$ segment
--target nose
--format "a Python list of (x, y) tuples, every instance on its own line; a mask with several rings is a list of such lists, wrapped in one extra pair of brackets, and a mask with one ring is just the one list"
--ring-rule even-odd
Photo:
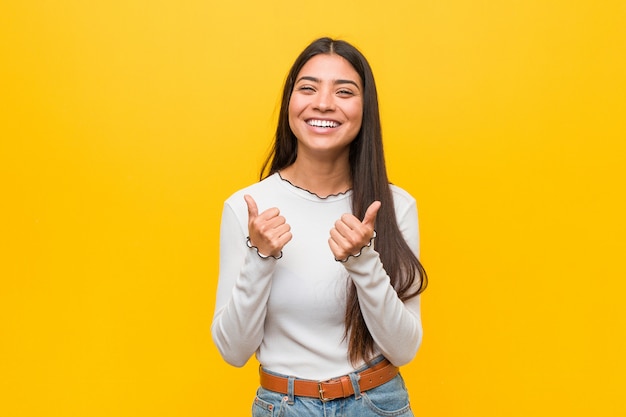
[(315, 96), (314, 104), (314, 108), (320, 111), (325, 112), (334, 110), (335, 106), (334, 95), (331, 89), (320, 89)]

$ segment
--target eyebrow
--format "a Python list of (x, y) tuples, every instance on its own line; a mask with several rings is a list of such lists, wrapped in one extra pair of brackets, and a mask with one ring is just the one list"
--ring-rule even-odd
[[(313, 82), (317, 83), (321, 83), (321, 80), (315, 77), (309, 76), (302, 76), (297, 80), (295, 84), (299, 83), (299, 82), (304, 80)], [(333, 82), (335, 85), (340, 84), (351, 84), (358, 88), (360, 90), (359, 86), (355, 81), (351, 80), (338, 79)]]

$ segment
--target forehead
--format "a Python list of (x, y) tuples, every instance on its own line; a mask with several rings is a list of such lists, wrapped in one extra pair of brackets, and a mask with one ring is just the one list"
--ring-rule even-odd
[(361, 78), (355, 69), (346, 59), (339, 55), (335, 54), (318, 54), (307, 61), (299, 72), (296, 78), (298, 81), (302, 76), (315, 78), (321, 81), (348, 80), (356, 82), (361, 87)]

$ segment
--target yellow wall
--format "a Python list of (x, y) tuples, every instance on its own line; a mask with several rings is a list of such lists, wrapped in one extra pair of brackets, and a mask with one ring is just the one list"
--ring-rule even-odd
[(218, 229), (222, 201), (235, 190), (254, 181), (272, 135), (281, 84), (291, 62), (306, 43), (323, 34), (353, 41), (370, 58), (379, 86), (391, 179), (417, 196), (420, 211), (423, 257), (432, 281), (423, 298), (425, 341), (416, 359), (403, 369), (417, 416), (626, 416), (626, 340), (625, 275), (626, 3), (622, 1), (571, 0), (481, 1), (472, 0), (267, 2), (107, 0), (103, 1), (57, 1), (7, 0), (0, 5), (0, 176), (2, 183), (0, 274), (0, 415), (98, 417), (247, 415), (257, 381), (255, 361), (240, 370), (223, 364), (209, 336), (217, 271)]

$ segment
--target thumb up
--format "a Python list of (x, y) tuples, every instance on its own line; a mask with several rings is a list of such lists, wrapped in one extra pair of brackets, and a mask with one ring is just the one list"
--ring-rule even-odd
[(337, 260), (342, 260), (346, 259), (351, 255), (355, 255), (359, 253), (362, 248), (368, 245), (370, 241), (374, 236), (374, 228), (377, 214), (381, 206), (380, 201), (374, 201), (367, 209), (362, 222), (353, 215), (349, 213), (344, 214), (340, 219), (336, 221), (334, 226), (330, 231), (329, 245), (332, 252)]
[(286, 219), (282, 216), (277, 208), (270, 208), (259, 214), (257, 204), (251, 195), (245, 195), (244, 197), (248, 210), (248, 232), (251, 245), (256, 247), (260, 255), (267, 256), (279, 257), (283, 248), (292, 238), (289, 224), (286, 223)]

